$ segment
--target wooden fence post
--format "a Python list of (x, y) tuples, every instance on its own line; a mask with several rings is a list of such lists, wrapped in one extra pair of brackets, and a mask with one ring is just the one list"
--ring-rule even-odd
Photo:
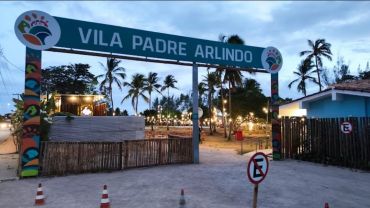
[(125, 140), (125, 151), (124, 160), (125, 158), (124, 164), (124, 168), (128, 168), (128, 154), (129, 156), (128, 151), (128, 142), (129, 141)]
[(158, 159), (159, 157), (159, 165), (163, 164), (162, 163), (162, 140), (159, 140), (159, 150), (158, 151), (159, 155)]
[(123, 142), (120, 142), (119, 147), (119, 162), (118, 160), (119, 164), (119, 168), (117, 169), (122, 170), (123, 169), (122, 164), (122, 158), (123, 160), (122, 155), (122, 150)]
[(83, 172), (83, 169), (79, 167), (81, 167), (80, 162), (80, 156), (81, 152), (80, 154), (81, 150), (80, 151), (81, 147), (81, 143), (77, 143), (78, 147), (78, 151), (77, 164), (78, 168), (79, 166), (78, 171), (75, 172), (79, 172), (77, 173), (82, 172)]

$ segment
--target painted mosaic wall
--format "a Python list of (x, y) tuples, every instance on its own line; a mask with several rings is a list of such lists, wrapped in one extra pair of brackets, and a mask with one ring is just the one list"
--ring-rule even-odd
[(26, 48), (26, 58), (25, 81), (24, 108), (23, 138), (22, 142), (21, 155), (21, 164), (22, 168), (21, 173), (21, 177), (38, 176), (39, 160), (40, 130), (40, 92), (41, 70), (41, 51), (28, 48)]
[(279, 107), (278, 103), (279, 95), (278, 77), (278, 73), (274, 73), (276, 74), (271, 74), (271, 103), (272, 117), (271, 121), (272, 125), (272, 136), (273, 156), (273, 160), (277, 160), (281, 159), (281, 126), (278, 115), (279, 115)]

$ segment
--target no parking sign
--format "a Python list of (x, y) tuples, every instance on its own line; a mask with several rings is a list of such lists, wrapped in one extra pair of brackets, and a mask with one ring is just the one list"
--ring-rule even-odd
[(258, 184), (264, 180), (268, 172), (269, 166), (269, 162), (267, 157), (264, 153), (260, 152), (258, 152), (252, 156), (248, 163), (247, 170), (247, 174), (250, 181), (252, 183), (255, 185), (254, 188), (253, 204), (253, 208), (256, 208), (257, 206), (258, 186)]
[(258, 152), (252, 156), (248, 163), (247, 174), (250, 181), (254, 184), (258, 184), (263, 181), (267, 174), (269, 166), (268, 158), (267, 157), (264, 153), (260, 152)]
[(346, 122), (342, 122), (340, 127), (342, 132), (342, 133), (346, 134), (350, 134), (352, 131), (352, 124), (350, 122), (344, 121)]

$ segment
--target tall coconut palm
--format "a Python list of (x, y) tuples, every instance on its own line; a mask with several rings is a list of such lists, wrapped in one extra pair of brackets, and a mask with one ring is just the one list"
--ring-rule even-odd
[(220, 88), (221, 101), (221, 106), (222, 110), (221, 111), (222, 117), (222, 121), (224, 128), (224, 138), (227, 138), (226, 123), (226, 118), (224, 113), (225, 106), (224, 97), (223, 80), (223, 74), (224, 72), (222, 67), (218, 67), (220, 68), (216, 68), (217, 78), (218, 83), (218, 87)]
[(204, 76), (203, 82), (205, 82), (207, 87), (206, 89), (208, 93), (208, 97), (207, 101), (209, 110), (209, 116), (210, 124), (209, 122), (210, 131), (210, 135), (213, 135), (212, 123), (211, 121), (213, 114), (213, 106), (212, 104), (213, 96), (215, 92), (215, 87), (217, 84), (217, 76), (216, 72), (211, 72), (210, 74), (208, 70), (207, 76)]
[[(207, 91), (206, 83), (202, 82), (199, 82), (198, 87), (198, 94), (199, 96), (198, 99), (199, 97), (198, 102), (198, 106), (201, 107), (203, 102), (203, 96), (204, 96), (206, 91)], [(203, 116), (199, 118), (201, 123), (203, 122), (203, 118), (202, 118)], [(203, 130), (203, 126), (201, 125), (200, 124), (201, 128), (201, 132)]]
[(331, 61), (332, 59), (331, 55), (332, 55), (331, 49), (331, 44), (326, 42), (325, 39), (317, 39), (314, 43), (312, 40), (308, 40), (308, 44), (310, 48), (310, 50), (301, 51), (299, 56), (302, 56), (307, 55), (305, 59), (309, 59), (310, 60), (314, 59), (318, 81), (319, 89), (320, 93), (322, 90), (322, 86), (320, 77), (320, 73), (322, 66), (322, 57), (324, 57)]
[(201, 81), (198, 85), (198, 91), (199, 97), (198, 104), (200, 107), (200, 103), (201, 104), (203, 100), (203, 95), (204, 97), (206, 90), (207, 92), (206, 83), (202, 82)]
[(132, 75), (132, 79), (130, 83), (128, 82), (124, 82), (124, 86), (129, 86), (128, 95), (123, 98), (121, 102), (122, 104), (123, 102), (123, 101), (131, 97), (131, 101), (133, 108), (135, 111), (136, 115), (138, 115), (138, 105), (139, 97), (142, 97), (147, 103), (149, 99), (148, 98), (144, 93), (144, 86), (145, 78), (143, 74), (137, 74), (139, 73)]
[(298, 65), (297, 69), (298, 70), (293, 72), (298, 78), (289, 83), (288, 87), (291, 88), (294, 83), (298, 82), (297, 86), (297, 90), (298, 92), (302, 92), (304, 95), (305, 96), (307, 95), (306, 90), (306, 81), (310, 81), (316, 83), (318, 83), (315, 78), (311, 76), (316, 71), (310, 71), (314, 66), (311, 60), (307, 59), (305, 59)]
[(113, 95), (112, 91), (112, 86), (114, 83), (118, 86), (121, 91), (122, 89), (122, 82), (126, 77), (125, 70), (124, 68), (119, 66), (120, 62), (122, 61), (114, 58), (107, 58), (106, 65), (102, 65), (104, 64), (100, 63), (101, 67), (102, 66), (106, 73), (96, 76), (97, 79), (102, 77), (104, 78), (100, 84), (99, 87), (100, 91), (103, 91), (105, 88), (108, 91), (111, 103), (111, 108), (114, 109)]
[[(223, 79), (222, 79), (224, 83), (228, 83), (229, 93), (228, 92), (229, 102), (229, 114), (231, 117), (232, 112), (231, 103), (231, 89), (242, 84), (242, 79), (243, 75), (242, 75), (240, 70), (226, 69), (221, 66), (216, 70), (220, 71), (217, 73), (224, 73)], [(238, 35), (232, 35), (228, 37), (224, 36), (225, 35), (220, 35), (219, 37), (220, 41), (222, 41), (229, 44), (238, 44), (243, 45), (245, 40), (241, 39)], [(230, 121), (229, 124), (229, 131), (228, 140), (231, 140), (231, 131), (232, 121)]]
[(149, 72), (148, 76), (149, 77), (145, 78), (144, 86), (143, 90), (148, 92), (149, 96), (149, 109), (151, 109), (152, 108), (151, 103), (152, 105), (151, 99), (151, 95), (153, 91), (158, 91), (156, 92), (161, 93), (160, 89), (162, 85), (158, 84), (159, 78), (157, 73)]
[[(169, 99), (169, 90), (170, 88), (177, 89), (178, 89), (175, 85), (176, 82), (177, 84), (177, 81), (173, 75), (167, 75), (164, 80), (163, 84), (161, 88), (161, 91), (165, 91), (167, 88), (167, 110), (168, 112), (166, 113), (169, 113), (168, 109), (169, 107), (168, 103)], [(168, 121), (167, 123), (167, 130), (169, 130)]]

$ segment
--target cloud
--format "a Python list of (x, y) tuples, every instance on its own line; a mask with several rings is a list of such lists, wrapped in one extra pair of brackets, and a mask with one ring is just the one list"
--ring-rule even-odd
[[(279, 75), (281, 96), (297, 98), (303, 96), (293, 88), (289, 90), (286, 85), (294, 78), (292, 72), (300, 62), (299, 52), (308, 48), (307, 39), (324, 38), (332, 44), (332, 50), (335, 58), (338, 54), (351, 61), (351, 66), (364, 65), (369, 58), (370, 46), (370, 27), (367, 26), (370, 15), (370, 2), (309, 2), (305, 1), (297, 2), (254, 2), (232, 1), (201, 2), (189, 1), (171, 2), (167, 1), (151, 2), (100, 2), (96, 1), (88, 2), (19, 2), (1, 2), (0, 7), (4, 8), (0, 14), (2, 20), (2, 30), (0, 31), (1, 45), (9, 60), (24, 69), (25, 48), (16, 38), (13, 30), (14, 22), (18, 15), (27, 10), (34, 9), (45, 11), (56, 16), (140, 29), (217, 41), (220, 33), (228, 35), (237, 34), (243, 38), (247, 45), (266, 47), (271, 46), (277, 47), (283, 55), (284, 65)], [(162, 78), (169, 74), (173, 74), (178, 80), (179, 91), (173, 90), (174, 94), (187, 93), (191, 88), (191, 67), (185, 67), (123, 60), (123, 65), (127, 70), (128, 77), (135, 73), (141, 73), (146, 74), (150, 71), (158, 72)], [(73, 63), (89, 63), (94, 74), (102, 73), (99, 62), (104, 62), (104, 58), (43, 52), (43, 67)], [(13, 81), (11, 89), (19, 92), (23, 90), (24, 75), (9, 74), (7, 78)], [(265, 74), (258, 74), (252, 77), (257, 79), (266, 95), (270, 94), (270, 76)], [(120, 102), (127, 89), (122, 92), (115, 91), (116, 104)], [(309, 93), (317, 91), (317, 87), (310, 83), (309, 88)], [(206, 73), (206, 69), (199, 69), (199, 80)], [(131, 105), (129, 101), (122, 106), (131, 111)], [(324, 65), (330, 68), (334, 64), (325, 60)], [(1, 97), (0, 104), (8, 102), (8, 98)], [(0, 94), (4, 94), (4, 90), (0, 88)], [(143, 104), (143, 109), (147, 106)]]
[(352, 51), (356, 53), (366, 53), (368, 55), (370, 52), (370, 48), (353, 48)]

